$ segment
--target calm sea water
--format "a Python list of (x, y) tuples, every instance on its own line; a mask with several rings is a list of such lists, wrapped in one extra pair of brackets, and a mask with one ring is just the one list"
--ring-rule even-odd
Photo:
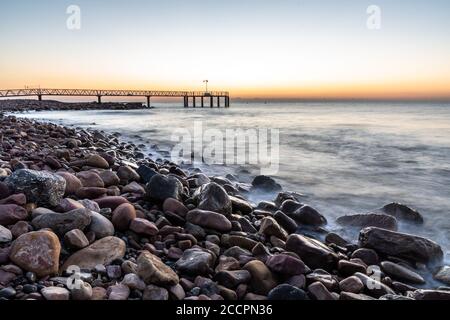
[[(92, 127), (110, 132), (120, 132), (127, 140), (147, 145), (150, 152), (156, 153), (150, 146), (157, 144), (159, 150), (170, 151), (174, 143), (171, 139), (173, 131), (178, 128), (193, 130), (194, 121), (202, 121), (203, 128), (227, 129), (275, 128), (280, 130), (280, 165), (278, 174), (274, 176), (286, 190), (296, 191), (307, 196), (305, 201), (323, 213), (329, 220), (329, 229), (340, 231), (353, 240), (357, 240), (357, 230), (343, 230), (334, 223), (335, 218), (345, 214), (366, 212), (394, 201), (403, 203), (419, 210), (425, 218), (425, 225), (418, 227), (402, 224), (399, 230), (426, 236), (440, 243), (446, 252), (448, 263), (450, 246), (450, 104), (394, 103), (233, 103), (230, 109), (185, 109), (171, 104), (161, 103), (151, 110), (121, 111), (83, 111), (30, 113), (23, 116), (69, 125), (84, 127)], [(244, 182), (259, 173), (258, 167), (253, 165), (236, 167), (212, 166), (202, 165), (203, 169), (210, 173), (236, 173)], [(265, 198), (272, 201), (272, 195), (252, 196), (255, 201)], [(248, 170), (250, 174), (243, 174), (242, 168)]]

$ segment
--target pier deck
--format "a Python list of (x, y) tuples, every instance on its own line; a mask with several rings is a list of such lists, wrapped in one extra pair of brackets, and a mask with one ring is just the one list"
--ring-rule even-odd
[(196, 108), (197, 106), (197, 101), (200, 97), (200, 107), (206, 107), (205, 98), (210, 108), (214, 108), (214, 100), (216, 100), (216, 107), (220, 107), (222, 98), (224, 102), (224, 107), (228, 108), (230, 105), (230, 99), (229, 92), (223, 91), (210, 91), (206, 92), (198, 91), (169, 91), (147, 90), (105, 90), (83, 89), (56, 89), (34, 88), (28, 88), (24, 89), (16, 89), (0, 90), (0, 98), (36, 96), (40, 102), (43, 96), (90, 96), (97, 97), (99, 104), (101, 101), (102, 97), (147, 97), (147, 106), (150, 107), (150, 101), (151, 97), (182, 97), (184, 107), (187, 108), (191, 107)]

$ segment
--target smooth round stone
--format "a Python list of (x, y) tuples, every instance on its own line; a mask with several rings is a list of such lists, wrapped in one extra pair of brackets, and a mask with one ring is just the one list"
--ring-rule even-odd
[(423, 284), (426, 282), (425, 281), (422, 276), (411, 270), (398, 264), (393, 263), (389, 261), (382, 261), (381, 264), (382, 270), (390, 276), (397, 279), (412, 283), (419, 284)]
[(27, 294), (33, 293), (38, 291), (38, 289), (36, 285), (29, 284), (25, 284), (23, 287), (22, 291)]
[(0, 292), (0, 298), (4, 298), (9, 299), (13, 298), (16, 294), (16, 290), (10, 287), (6, 287), (8, 288), (1, 289)]
[(128, 229), (131, 223), (135, 218), (136, 220), (136, 211), (133, 205), (132, 205), (128, 203), (124, 203), (119, 206), (113, 211), (112, 216), (112, 222), (115, 228), (121, 231), (124, 231)]
[(46, 287), (41, 290), (42, 295), (48, 300), (69, 300), (70, 293), (67, 289), (59, 287)]

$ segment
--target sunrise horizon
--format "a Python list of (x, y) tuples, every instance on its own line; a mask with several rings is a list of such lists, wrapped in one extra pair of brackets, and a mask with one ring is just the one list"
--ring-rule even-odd
[[(227, 5), (199, 0), (187, 4), (181, 1), (158, 2), (134, 0), (127, 6), (120, 4), (109, 6), (99, 1), (92, 2), (81, 0), (76, 5), (80, 12), (69, 10), (71, 4), (67, 0), (57, 4), (45, 0), (38, 5), (30, 1), (6, 4), (0, 14), (0, 28), (8, 31), (3, 40), (4, 48), (2, 52), (0, 89), (20, 89), (26, 87), (149, 90), (204, 90), (203, 79), (209, 79), (210, 90), (224, 90), (241, 99), (314, 100), (450, 100), (450, 68), (448, 64), (450, 49), (447, 30), (449, 25), (445, 12), (449, 5), (442, 2), (430, 7), (417, 0), (411, 7), (380, 0), (380, 28), (370, 29), (367, 24), (371, 16), (370, 2), (337, 4), (327, 0), (326, 10), (310, 1), (286, 1), (281, 7), (262, 0), (255, 6), (250, 2), (229, 1)], [(70, 29), (70, 18), (75, 15), (80, 18), (80, 24)], [(217, 11), (221, 14), (212, 18)]]

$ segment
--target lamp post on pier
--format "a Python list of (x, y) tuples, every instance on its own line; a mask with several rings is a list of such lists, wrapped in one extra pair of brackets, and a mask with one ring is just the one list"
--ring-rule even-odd
[(209, 80), (205, 80), (203, 81), (205, 84), (205, 93), (208, 93), (208, 84)]

